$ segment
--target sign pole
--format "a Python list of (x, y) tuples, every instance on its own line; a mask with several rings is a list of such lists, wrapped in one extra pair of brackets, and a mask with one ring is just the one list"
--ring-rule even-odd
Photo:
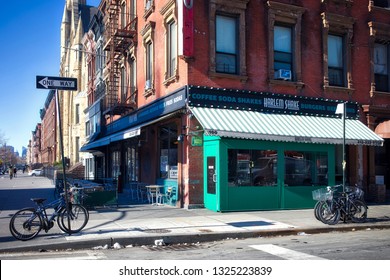
[(345, 192), (346, 184), (346, 119), (346, 102), (344, 102), (343, 105), (343, 112), (342, 116), (343, 122), (343, 161), (342, 165), (343, 171), (343, 192)]
[(36, 76), (36, 88), (41, 89), (55, 89), (55, 94), (57, 111), (57, 115), (59, 130), (59, 138), (60, 150), (62, 159), (63, 175), (63, 180), (65, 196), (66, 207), (68, 224), (69, 234), (71, 236), (70, 214), (68, 193), (67, 187), (66, 176), (65, 161), (63, 143), (63, 138), (61, 116), (58, 90), (77, 91), (77, 78), (63, 77), (40, 76)]
[(69, 200), (67, 187), (66, 176), (66, 170), (65, 166), (66, 166), (64, 154), (63, 140), (62, 129), (60, 106), (58, 90), (56, 88), (55, 93), (56, 99), (57, 115), (59, 130), (59, 139), (60, 149), (62, 160), (63, 177), (63, 181), (65, 196), (66, 207), (67, 217), (68, 227), (69, 231), (69, 235), (71, 235), (70, 214), (69, 214), (71, 209), (69, 209)]

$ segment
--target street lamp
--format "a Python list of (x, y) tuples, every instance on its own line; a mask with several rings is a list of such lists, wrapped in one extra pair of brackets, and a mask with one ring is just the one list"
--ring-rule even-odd
[(346, 102), (342, 103), (339, 103), (337, 106), (335, 114), (340, 114), (342, 115), (343, 129), (343, 160), (342, 164), (343, 174), (343, 179), (342, 184), (343, 188), (343, 192), (345, 192), (345, 188), (346, 178), (345, 173), (346, 175), (346, 128), (345, 124), (346, 110)]

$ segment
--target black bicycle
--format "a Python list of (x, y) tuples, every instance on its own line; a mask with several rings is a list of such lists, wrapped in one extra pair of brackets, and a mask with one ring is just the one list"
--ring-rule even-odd
[[(54, 225), (55, 220), (57, 219), (57, 226), (64, 232), (70, 234), (79, 232), (85, 227), (89, 219), (89, 212), (85, 207), (79, 204), (68, 203), (69, 215), (67, 209), (65, 196), (63, 193), (59, 198), (52, 202), (45, 205), (44, 206), (45, 198), (34, 198), (30, 199), (37, 205), (37, 208), (25, 208), (18, 211), (13, 215), (10, 221), (9, 228), (12, 235), (17, 239), (24, 241), (29, 240), (37, 236), (42, 229), (48, 232)], [(46, 211), (51, 208), (55, 209), (50, 216)]]
[(346, 222), (349, 220), (360, 223), (365, 221), (367, 217), (367, 211), (368, 207), (364, 201), (364, 192), (356, 186), (354, 187), (346, 187), (344, 192), (337, 189), (343, 186), (338, 185), (337, 186), (329, 187), (313, 191), (313, 199), (318, 200), (317, 204), (315, 205), (314, 212), (316, 218), (326, 224), (333, 225), (338, 223), (340, 219)]

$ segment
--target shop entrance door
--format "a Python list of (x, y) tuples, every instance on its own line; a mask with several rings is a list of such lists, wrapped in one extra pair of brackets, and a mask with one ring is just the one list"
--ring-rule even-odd
[(207, 157), (207, 193), (210, 194), (216, 194), (216, 159), (213, 155), (212, 157)]

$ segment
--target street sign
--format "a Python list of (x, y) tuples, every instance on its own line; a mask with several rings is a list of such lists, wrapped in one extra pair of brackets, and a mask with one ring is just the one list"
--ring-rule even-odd
[(77, 90), (77, 78), (58, 77), (40, 76), (36, 76), (36, 87), (39, 89), (48, 89), (67, 90), (71, 90), (69, 91)]

